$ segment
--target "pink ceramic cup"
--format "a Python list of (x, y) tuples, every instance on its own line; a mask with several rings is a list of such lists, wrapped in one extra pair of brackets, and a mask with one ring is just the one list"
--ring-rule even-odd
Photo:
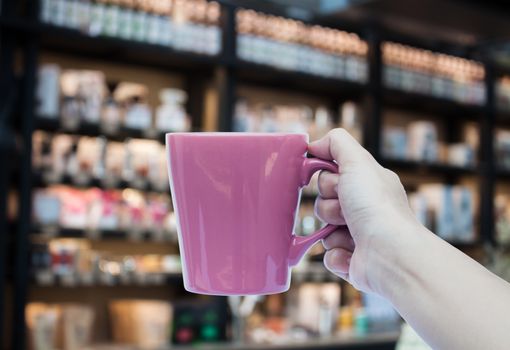
[(293, 231), (301, 190), (309, 181), (314, 172), (324, 169), (334, 172), (339, 171), (335, 163), (313, 158), (306, 158), (308, 134), (214, 133), (172, 133), (166, 135), (170, 182), (173, 204), (177, 217), (178, 237), (183, 270), (184, 285), (187, 291), (203, 294), (228, 295), (271, 294), (287, 291), (290, 284), (290, 270), (313, 244), (333, 232), (336, 227), (328, 225), (311, 235), (304, 237), (294, 235)]

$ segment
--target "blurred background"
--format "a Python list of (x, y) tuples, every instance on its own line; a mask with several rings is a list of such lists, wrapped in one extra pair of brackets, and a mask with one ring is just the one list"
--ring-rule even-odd
[[(361, 294), (323, 268), (321, 245), (315, 246), (293, 273), (291, 291), (278, 295), (244, 298), (209, 297), (189, 294), (184, 290), (164, 154), (163, 133), (182, 131), (306, 132), (315, 140), (337, 126), (349, 130), (383, 165), (399, 173), (417, 218), (436, 233), (504, 278), (510, 280), (510, 260), (505, 248), (510, 246), (510, 7), (494, 1), (311, 0), (235, 1), (177, 0), (68, 0), (2, 1), (0, 16), (0, 337), (5, 349), (192, 349), (419, 349), (420, 344), (388, 303), (374, 296)], [(306, 235), (322, 225), (312, 214), (316, 189), (316, 179), (304, 190), (295, 232)]]

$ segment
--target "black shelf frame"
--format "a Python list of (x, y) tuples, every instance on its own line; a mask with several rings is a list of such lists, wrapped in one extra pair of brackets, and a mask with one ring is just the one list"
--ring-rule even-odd
[(165, 132), (157, 132), (155, 137), (145, 135), (140, 129), (121, 128), (114, 133), (104, 133), (98, 124), (82, 123), (75, 129), (66, 129), (61, 126), (58, 115), (50, 118), (44, 117), (39, 117), (35, 116), (35, 129), (52, 133), (61, 133), (82, 136), (87, 136), (96, 137), (101, 136), (106, 138), (107, 140), (112, 141), (123, 142), (129, 139), (136, 138), (147, 139), (157, 141), (164, 145), (165, 143)]
[[(58, 124), (43, 122), (34, 115), (34, 99), (39, 51), (46, 50), (72, 55), (159, 69), (185, 76), (185, 88), (190, 94), (186, 109), (192, 118), (192, 130), (203, 130), (204, 97), (207, 83), (212, 81), (218, 94), (217, 131), (231, 131), (234, 108), (237, 97), (236, 86), (243, 84), (282, 89), (327, 98), (332, 107), (347, 99), (355, 99), (362, 103), (365, 113), (363, 133), (366, 147), (379, 162), (397, 171), (434, 174), (450, 179), (462, 176), (475, 176), (479, 185), (479, 242), (460, 246), (494, 245), (494, 189), (496, 177), (505, 178), (510, 172), (496, 169), (493, 148), (495, 124), (506, 123), (501, 117), (509, 113), (498, 113), (495, 106), (494, 87), (496, 76), (501, 73), (488, 56), (482, 60), (486, 70), (486, 103), (482, 106), (469, 105), (434, 97), (387, 88), (382, 82), (382, 62), (381, 43), (388, 40), (467, 58), (476, 58), (471, 47), (462, 47), (398, 35), (373, 22), (356, 24), (357, 33), (368, 42), (369, 49), (367, 59), (369, 71), (368, 81), (362, 84), (281, 69), (240, 60), (236, 54), (235, 5), (227, 1), (221, 1), (222, 52), (214, 57), (179, 51), (162, 46), (106, 37), (91, 37), (79, 31), (41, 23), (38, 19), (38, 1), (30, 2), (23, 13), (8, 1), (4, 1), (0, 19), (1, 56), (0, 65), (0, 85), (4, 92), (18, 85), (20, 98), (15, 101), (19, 120), (9, 122), (17, 127), (21, 147), (16, 158), (20, 166), (17, 186), (19, 191), (19, 220), (14, 229), (6, 224), (4, 195), (9, 188), (8, 180), (9, 174), (5, 167), (0, 173), (0, 230), (7, 233), (0, 236), (0, 284), (12, 283), (14, 293), (12, 325), (13, 329), (7, 348), (22, 349), (26, 348), (25, 308), (30, 280), (28, 261), (29, 236), (35, 228), (30, 224), (32, 187), (37, 184), (32, 175), (31, 155), (33, 131), (40, 128), (49, 131), (62, 131)], [(447, 123), (449, 141), (453, 141), (459, 123), (474, 121), (480, 126), (480, 152), (478, 165), (472, 169), (451, 166), (384, 159), (381, 154), (382, 116), (385, 109), (405, 109), (433, 113)], [(4, 243), (8, 237), (13, 241), (14, 269), (10, 280), (6, 275), (7, 250)], [(18, 50), (23, 58), (23, 75), (19, 83), (15, 85), (14, 68), (14, 53)], [(131, 131), (125, 130), (107, 139), (119, 141), (144, 135)], [(0, 162), (8, 164), (14, 152), (0, 143)], [(97, 136), (101, 134), (99, 128), (83, 125), (77, 132), (82, 135)], [(3, 111), (10, 102), (7, 94), (0, 94), (0, 106)], [(0, 315), (4, 316), (4, 288), (0, 288)], [(0, 116), (1, 123), (14, 116), (13, 112)], [(6, 339), (2, 322), (3, 316), (0, 320), (0, 339)], [(336, 27), (337, 23), (317, 23)], [(312, 200), (310, 196), (303, 195), (303, 199)]]
[(383, 166), (390, 168), (396, 171), (409, 171), (415, 174), (451, 176), (476, 176), (479, 170), (478, 167), (467, 167), (431, 162), (423, 162), (386, 158), (382, 158), (380, 162)]
[[(128, 240), (130, 236), (130, 233), (124, 230), (111, 230), (103, 229), (92, 232), (85, 229), (65, 228), (57, 228), (33, 225), (30, 232), (37, 236), (51, 235), (56, 238), (88, 238), (93, 236), (101, 240)], [(156, 242), (156, 240), (152, 237), (154, 233), (150, 231), (141, 231), (139, 240), (133, 240), (133, 242), (142, 241), (152, 241)], [(158, 242), (167, 243), (171, 243), (174, 241), (168, 240), (157, 241)]]

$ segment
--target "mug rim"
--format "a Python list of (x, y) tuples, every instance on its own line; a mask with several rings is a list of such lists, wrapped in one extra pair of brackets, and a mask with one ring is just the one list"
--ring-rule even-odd
[(276, 132), (169, 132), (164, 134), (167, 139), (170, 136), (206, 136), (210, 137), (219, 136), (247, 136), (254, 137), (283, 136), (303, 136), (308, 137), (309, 135), (308, 133)]

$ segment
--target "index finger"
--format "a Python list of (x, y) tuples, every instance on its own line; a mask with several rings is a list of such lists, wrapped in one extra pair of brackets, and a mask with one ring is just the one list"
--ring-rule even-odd
[(311, 154), (319, 158), (327, 160), (334, 160), (341, 165), (344, 165), (348, 163), (355, 163), (366, 159), (368, 152), (344, 129), (339, 128), (332, 130), (324, 137), (314, 142), (310, 143), (308, 149)]

